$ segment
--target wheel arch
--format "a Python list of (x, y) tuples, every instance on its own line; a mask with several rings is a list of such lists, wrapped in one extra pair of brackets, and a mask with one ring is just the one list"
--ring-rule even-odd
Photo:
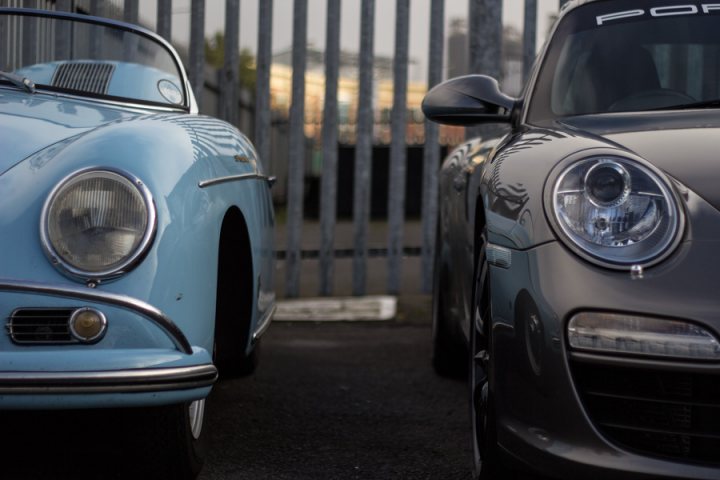
[(251, 342), (255, 294), (254, 272), (250, 234), (245, 216), (238, 207), (234, 206), (225, 211), (219, 236), (217, 276), (217, 291), (215, 317), (215, 339), (216, 357), (219, 364), (232, 356), (231, 349), (244, 346), (243, 355), (252, 349)]

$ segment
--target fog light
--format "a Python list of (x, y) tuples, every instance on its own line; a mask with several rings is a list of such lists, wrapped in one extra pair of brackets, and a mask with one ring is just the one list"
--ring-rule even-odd
[(568, 325), (568, 337), (571, 348), (584, 351), (675, 358), (697, 360), (720, 360), (720, 342), (712, 333), (700, 326), (682, 321), (657, 319), (630, 315), (585, 312), (573, 316)]
[(105, 316), (99, 311), (89, 308), (82, 308), (75, 311), (69, 320), (69, 324), (70, 330), (74, 338), (84, 343), (91, 343), (100, 339), (105, 333), (107, 326), (107, 321)]

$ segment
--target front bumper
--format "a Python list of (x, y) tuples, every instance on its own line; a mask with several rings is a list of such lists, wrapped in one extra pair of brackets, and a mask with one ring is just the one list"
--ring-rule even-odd
[(13, 341), (11, 328), (8, 336), (0, 336), (0, 409), (72, 408), (144, 406), (168, 404), (194, 400), (207, 396), (218, 375), (209, 353), (203, 348), (193, 347), (177, 326), (157, 308), (133, 298), (92, 289), (0, 279), (0, 307), (8, 313), (18, 307), (61, 308), (87, 306), (101, 310), (109, 317), (106, 335), (97, 344), (43, 344), (41, 340), (33, 344), (19, 344)]
[[(491, 267), (494, 371), (490, 378), (498, 417), (498, 443), (508, 456), (530, 469), (550, 476), (571, 479), (581, 478), (720, 479), (720, 462), (702, 462), (670, 455), (658, 455), (620, 443), (602, 428), (595, 413), (588, 409), (577, 381), (578, 370), (575, 366), (596, 365), (645, 371), (671, 371), (720, 376), (720, 364), (710, 362), (660, 361), (616, 355), (593, 355), (570, 352), (566, 334), (567, 322), (575, 312), (587, 310), (630, 313), (692, 321), (716, 333), (720, 332), (720, 299), (716, 291), (717, 283), (716, 272), (720, 271), (719, 242), (683, 243), (672, 258), (661, 265), (647, 271), (643, 279), (633, 278), (629, 273), (615, 272), (595, 267), (581, 260), (558, 243), (549, 243), (527, 251), (513, 251), (511, 268)], [(720, 421), (718, 413), (713, 421)]]

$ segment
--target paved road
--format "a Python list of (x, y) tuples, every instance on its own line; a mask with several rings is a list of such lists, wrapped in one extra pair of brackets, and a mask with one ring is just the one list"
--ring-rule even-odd
[(267, 338), (260, 371), (252, 379), (226, 382), (216, 389), (210, 416), (210, 456), (202, 480), (274, 478), (279, 479), (465, 479), (469, 478), (470, 438), (468, 431), (468, 413), (463, 383), (436, 378), (429, 365), (429, 329), (418, 325), (283, 325), (275, 324)]
[[(285, 479), (469, 479), (471, 451), (464, 383), (437, 377), (430, 368), (430, 332), (426, 299), (422, 298), (403, 309), (405, 317), (387, 324), (273, 324), (263, 341), (260, 366), (256, 374), (248, 378), (222, 382), (215, 387), (208, 410), (208, 459), (200, 480)], [(102, 412), (5, 414), (0, 418), (3, 440), (3, 479), (103, 478), (139, 478), (127, 452), (131, 450), (133, 417), (126, 412), (114, 412), (111, 420)]]

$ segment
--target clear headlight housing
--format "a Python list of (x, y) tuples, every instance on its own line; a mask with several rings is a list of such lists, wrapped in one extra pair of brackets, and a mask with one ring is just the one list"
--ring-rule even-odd
[(41, 230), (44, 245), (53, 263), (72, 275), (80, 277), (84, 280), (101, 279), (116, 276), (128, 270), (150, 245), (155, 227), (155, 210), (150, 194), (141, 182), (125, 174), (108, 170), (89, 170), (72, 175), (58, 185), (50, 196), (44, 209)]
[(555, 182), (552, 194), (552, 207), (554, 216), (562, 232), (583, 253), (612, 266), (649, 265), (668, 252), (678, 239), (682, 223), (678, 203), (671, 188), (659, 173), (637, 161), (615, 156), (598, 156), (581, 160), (572, 164), (563, 171)]

